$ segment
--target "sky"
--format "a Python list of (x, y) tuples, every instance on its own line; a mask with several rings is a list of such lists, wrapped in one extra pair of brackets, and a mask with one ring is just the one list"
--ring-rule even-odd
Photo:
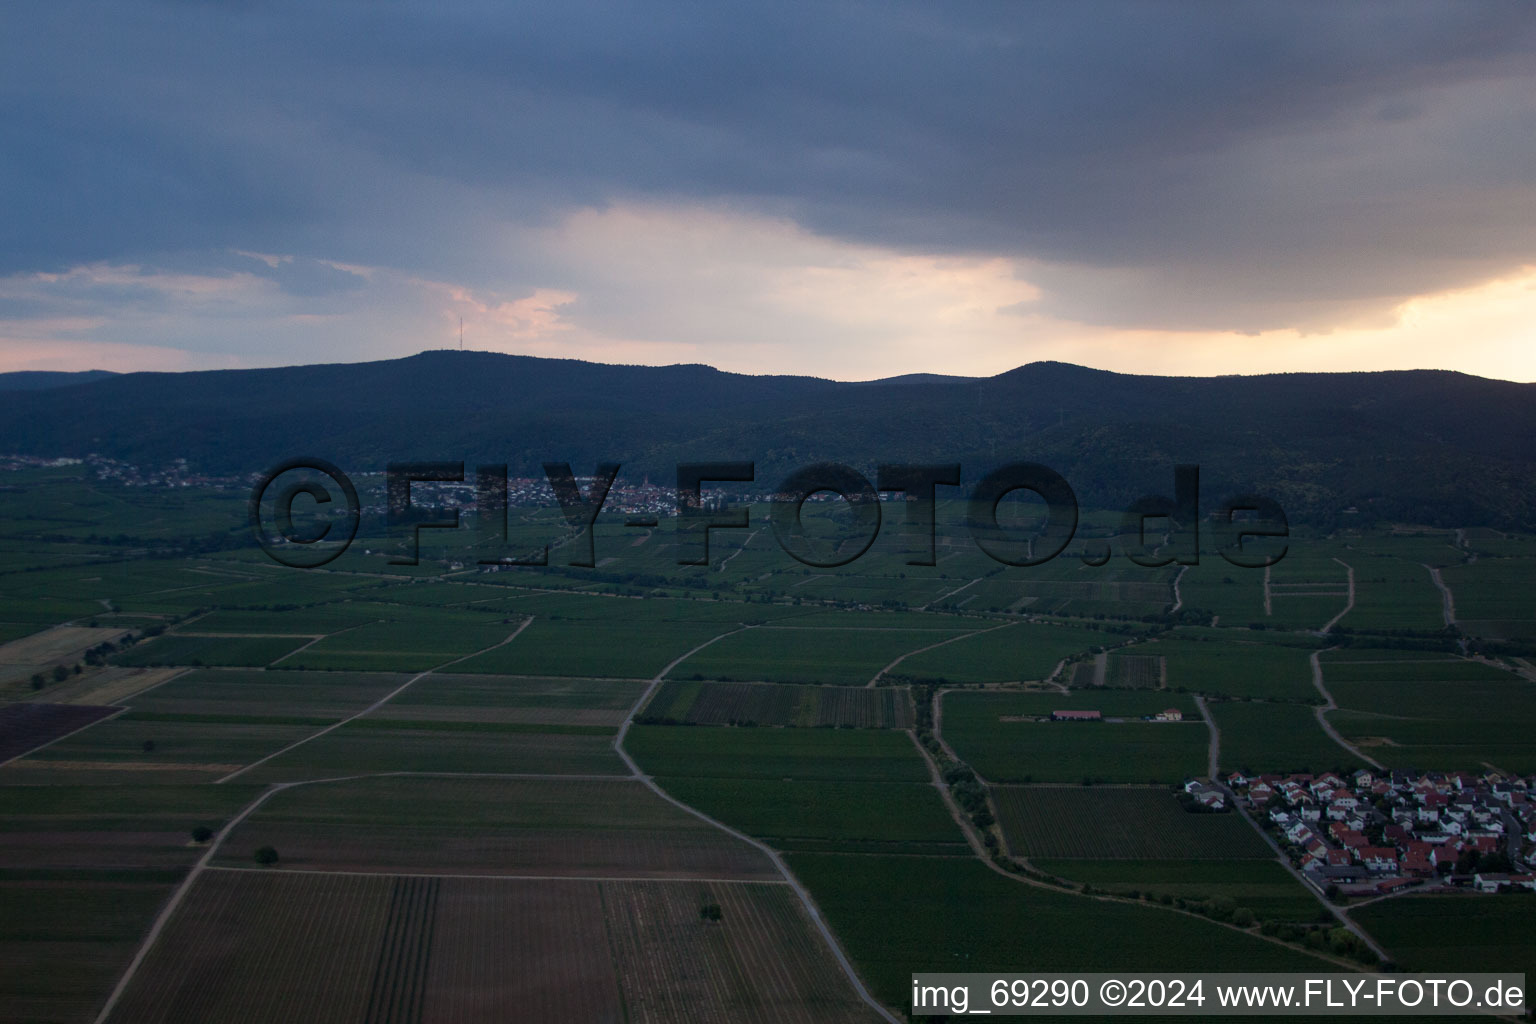
[(1521, 381), (1536, 381), (1536, 8), (1522, 0), (1254, 4), (1190, 3), (498, 3), (17, 2), (0, 11), (0, 370), (177, 370), (384, 359), (461, 344), (471, 349), (627, 363), (704, 363), (732, 371), (865, 379), (917, 372), (988, 375), (1047, 358), (1131, 373), (1182, 374), (1440, 368)]

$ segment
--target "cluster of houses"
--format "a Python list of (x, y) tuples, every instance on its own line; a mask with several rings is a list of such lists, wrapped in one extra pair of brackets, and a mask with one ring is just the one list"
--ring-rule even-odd
[(1321, 890), (1335, 885), (1343, 894), (1382, 893), (1425, 884), (1464, 886), (1485, 892), (1536, 888), (1536, 875), (1530, 871), (1536, 854), (1536, 779), (1499, 774), (1374, 772), (1362, 769), (1345, 778), (1335, 773), (1251, 776), (1237, 771), (1224, 780), (1236, 795), (1269, 819), (1296, 853), (1304, 875)]

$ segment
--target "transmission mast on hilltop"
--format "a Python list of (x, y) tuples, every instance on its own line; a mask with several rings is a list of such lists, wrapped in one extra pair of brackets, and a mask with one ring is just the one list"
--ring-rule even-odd
[(460, 351), (463, 351), (464, 346), (463, 341), (463, 320), (461, 315), (459, 318), (459, 345)]

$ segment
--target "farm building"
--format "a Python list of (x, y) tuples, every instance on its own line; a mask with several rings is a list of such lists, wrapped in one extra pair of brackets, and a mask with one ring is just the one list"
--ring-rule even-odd
[(1051, 712), (1051, 721), (1097, 721), (1102, 719), (1102, 712), (1095, 710), (1056, 710)]

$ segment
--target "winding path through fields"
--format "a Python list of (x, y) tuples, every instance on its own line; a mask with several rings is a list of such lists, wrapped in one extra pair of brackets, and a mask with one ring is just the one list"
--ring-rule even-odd
[(984, 577), (978, 577), (946, 593), (940, 595), (917, 609), (919, 611), (926, 611), (931, 608), (934, 604), (952, 597), (973, 585), (981, 581)]
[(1313, 685), (1325, 700), (1323, 705), (1314, 707), (1315, 718), (1323, 730), (1335, 743), (1361, 760), (1380, 770), (1384, 768), (1382, 764), (1364, 753), (1344, 739), (1327, 719), (1326, 712), (1339, 709), (1333, 697), (1324, 684), (1322, 666), (1320, 660), (1320, 654), (1337, 648), (1328, 648), (1311, 653), (1309, 658)]
[(731, 554), (721, 561), (717, 567), (717, 571), (724, 572), (727, 564), (732, 560), (745, 551), (755, 537), (761, 532), (761, 527), (757, 530), (754, 530), (738, 548)]
[(1449, 627), (1454, 627), (1456, 623), (1456, 613), (1453, 593), (1449, 587), (1444, 581), (1440, 569), (1427, 564), (1421, 563), (1428, 572), (1435, 586), (1439, 591), (1442, 597), (1442, 611), (1444, 624)]
[(1199, 694), (1194, 694), (1193, 699), (1208, 727), (1210, 738), (1208, 748), (1208, 765), (1207, 770), (1208, 778), (1215, 782), (1219, 779), (1220, 747), (1220, 730), (1203, 696)]
[(903, 661), (908, 658), (945, 645), (1017, 624), (1016, 622), (1008, 622), (985, 629), (971, 631), (904, 653), (880, 669), (869, 681), (865, 686), (872, 687), (877, 685), (879, 680)]
[(1319, 633), (1326, 634), (1354, 608), (1356, 597), (1355, 574), (1352, 566), (1335, 557), (1332, 560), (1345, 567), (1347, 574), (1347, 599), (1345, 607), (1322, 627)]

